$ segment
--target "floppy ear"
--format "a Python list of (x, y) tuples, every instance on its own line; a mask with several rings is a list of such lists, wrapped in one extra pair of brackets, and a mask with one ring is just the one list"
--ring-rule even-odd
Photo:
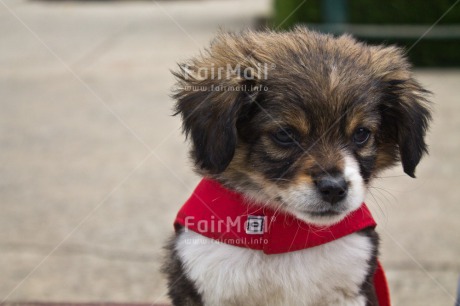
[(178, 81), (174, 97), (177, 101), (176, 106), (176, 114), (182, 115), (183, 129), (187, 137), (191, 136), (192, 144), (191, 154), (198, 168), (214, 174), (224, 171), (233, 158), (237, 142), (237, 121), (240, 115), (255, 98), (255, 94), (248, 90), (256, 81), (257, 77), (251, 69), (247, 69), (251, 60), (232, 53), (232, 46), (228, 46), (221, 40), (214, 43), (204, 56), (192, 60), (189, 64), (179, 65), (179, 71), (173, 72)]
[(429, 103), (426, 97), (430, 92), (423, 88), (413, 77), (410, 71), (410, 66), (405, 57), (400, 49), (393, 47), (383, 48), (375, 46), (374, 63), (379, 71), (384, 88), (383, 100), (381, 105), (382, 123), (390, 136), (398, 147), (401, 162), (405, 173), (412, 177), (415, 177), (415, 169), (424, 154), (428, 152), (425, 137), (431, 117), (430, 111), (428, 105)]

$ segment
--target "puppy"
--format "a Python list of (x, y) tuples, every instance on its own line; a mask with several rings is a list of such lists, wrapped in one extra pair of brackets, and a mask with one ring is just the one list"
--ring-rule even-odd
[[(191, 156), (197, 172), (205, 178), (205, 187), (199, 187), (190, 201), (203, 204), (210, 211), (208, 221), (218, 215), (220, 221), (233, 212), (232, 205), (244, 207), (239, 213), (246, 222), (241, 235), (269, 233), (272, 240), (260, 242), (254, 247), (252, 240), (237, 243), (221, 240), (226, 230), (200, 229), (176, 220), (176, 233), (167, 247), (168, 253), (164, 269), (168, 279), (169, 293), (174, 305), (205, 306), (233, 305), (378, 305), (380, 301), (373, 280), (377, 268), (378, 236), (371, 224), (326, 243), (315, 244), (311, 247), (296, 246), (321, 235), (354, 228), (354, 220), (367, 213), (362, 204), (369, 184), (383, 170), (401, 161), (405, 173), (415, 178), (415, 169), (427, 149), (424, 139), (430, 119), (428, 92), (414, 79), (402, 50), (395, 47), (369, 46), (346, 35), (337, 38), (300, 28), (287, 32), (246, 32), (239, 34), (219, 34), (205, 53), (180, 66), (175, 75), (179, 82), (175, 93), (177, 113), (182, 116), (184, 130), (192, 142)], [(293, 224), (297, 232), (283, 230)], [(274, 226), (284, 231), (279, 237)], [(305, 235), (298, 238), (299, 229)], [(259, 245), (269, 243), (273, 248)]]

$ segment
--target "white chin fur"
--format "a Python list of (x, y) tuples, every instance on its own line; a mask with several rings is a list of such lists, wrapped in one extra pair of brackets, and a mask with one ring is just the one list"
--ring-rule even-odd
[(311, 224), (314, 224), (320, 226), (329, 226), (337, 223), (344, 219), (348, 212), (336, 215), (328, 216), (313, 216), (305, 213), (299, 212), (292, 212), (297, 218)]
[(321, 207), (323, 201), (320, 199), (315, 187), (306, 185), (293, 187), (288, 189), (281, 195), (287, 211), (296, 216), (296, 217), (309, 223), (325, 226), (339, 222), (351, 212), (359, 208), (364, 200), (366, 190), (363, 178), (361, 176), (359, 166), (355, 158), (347, 154), (344, 154), (344, 170), (343, 175), (345, 180), (349, 182), (349, 187), (347, 196), (343, 203), (339, 204), (343, 207), (343, 212), (337, 215), (329, 216), (314, 216), (307, 213), (304, 211), (318, 211)]
[(360, 207), (364, 200), (366, 190), (365, 186), (364, 181), (361, 175), (359, 165), (355, 158), (348, 155), (344, 155), (345, 164), (344, 171), (344, 176), (346, 180), (350, 182), (347, 198), (348, 213), (353, 211)]

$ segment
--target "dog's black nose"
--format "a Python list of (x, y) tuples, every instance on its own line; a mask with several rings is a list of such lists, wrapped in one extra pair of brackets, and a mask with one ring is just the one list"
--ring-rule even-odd
[(346, 197), (348, 189), (348, 185), (346, 181), (341, 177), (326, 176), (322, 178), (315, 181), (316, 186), (321, 195), (322, 199), (332, 204), (334, 204), (340, 201)]

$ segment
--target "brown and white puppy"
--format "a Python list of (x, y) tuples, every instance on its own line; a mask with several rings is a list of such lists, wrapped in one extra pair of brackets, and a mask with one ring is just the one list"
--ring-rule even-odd
[[(402, 50), (395, 47), (369, 46), (346, 35), (337, 38), (300, 28), (288, 32), (245, 32), (241, 34), (220, 34), (205, 53), (185, 64), (175, 74), (179, 81), (175, 95), (177, 111), (182, 117), (184, 130), (192, 142), (191, 155), (199, 174), (216, 180), (249, 198), (284, 211), (313, 224), (330, 225), (343, 219), (363, 202), (367, 188), (378, 173), (400, 161), (406, 173), (413, 178), (417, 165), (427, 149), (424, 139), (430, 118), (425, 91), (414, 78)], [(371, 279), (375, 269), (378, 239), (374, 230), (365, 230), (317, 247), (279, 255), (266, 255), (262, 252), (223, 244), (203, 243), (204, 237), (189, 231), (179, 231), (171, 241), (165, 270), (169, 283), (169, 293), (174, 305), (377, 305)]]

